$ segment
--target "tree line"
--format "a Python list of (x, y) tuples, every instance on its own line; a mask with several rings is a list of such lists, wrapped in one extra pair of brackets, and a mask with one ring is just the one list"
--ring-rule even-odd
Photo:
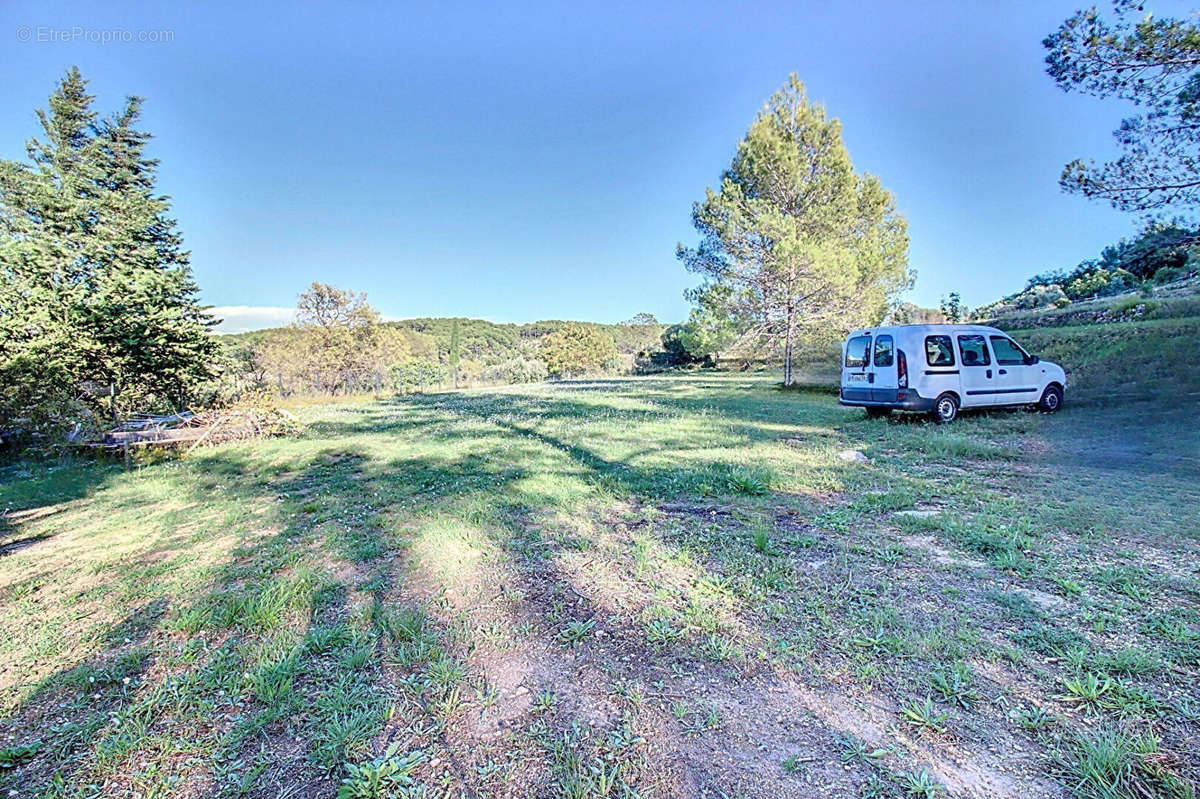
[(222, 346), (221, 371), (226, 394), (236, 395), (266, 390), (285, 395), (399, 392), (476, 385), (511, 384), (631, 371), (662, 360), (649, 357), (661, 348), (664, 326), (647, 313), (616, 325), (551, 320), (522, 325), (498, 324), (476, 319), (430, 318), (387, 322), (367, 301), (367, 295), (316, 282), (298, 297), (296, 323), (285, 327), (219, 337)]

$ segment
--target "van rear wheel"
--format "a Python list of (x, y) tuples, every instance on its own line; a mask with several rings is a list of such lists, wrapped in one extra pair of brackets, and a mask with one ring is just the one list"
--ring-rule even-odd
[(867, 407), (866, 410), (867, 417), (872, 419), (883, 418), (891, 415), (893, 409), (884, 407)]
[(1039, 411), (1050, 413), (1056, 412), (1061, 408), (1063, 401), (1063, 393), (1061, 389), (1056, 386), (1052, 385), (1046, 388), (1038, 404)]
[(959, 402), (957, 398), (954, 394), (948, 392), (939, 395), (935, 401), (933, 411), (933, 416), (935, 421), (940, 424), (946, 424), (955, 420), (958, 414), (959, 408)]

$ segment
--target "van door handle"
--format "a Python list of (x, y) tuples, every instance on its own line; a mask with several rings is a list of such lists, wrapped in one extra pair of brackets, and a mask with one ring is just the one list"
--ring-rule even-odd
[(1003, 375), (1007, 374), (1007, 370), (1003, 369), (1000, 369), (998, 373), (1001, 375)]
[(987, 369), (989, 370), (986, 370), (986, 378), (991, 379), (993, 375), (991, 369)]
[(875, 372), (874, 374), (873, 372), (868, 374), (868, 383), (873, 383), (875, 378)]

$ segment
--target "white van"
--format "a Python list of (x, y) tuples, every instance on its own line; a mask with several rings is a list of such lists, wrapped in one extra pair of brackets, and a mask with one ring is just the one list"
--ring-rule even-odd
[(1035, 405), (1045, 412), (1056, 412), (1062, 405), (1067, 380), (1063, 368), (1029, 354), (1003, 331), (987, 326), (959, 324), (881, 326), (850, 333), (843, 345), (840, 396), (841, 405), (865, 407), (869, 416), (884, 416), (895, 410), (929, 412), (941, 424), (956, 419), (960, 408)]

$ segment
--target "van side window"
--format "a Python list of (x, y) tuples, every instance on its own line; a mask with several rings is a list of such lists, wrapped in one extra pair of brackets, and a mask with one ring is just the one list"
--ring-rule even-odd
[(1026, 361), (1026, 353), (1014, 342), (1006, 337), (994, 335), (990, 337), (992, 349), (995, 354), (997, 365), (1023, 365)]
[(985, 366), (990, 365), (990, 357), (985, 339), (982, 335), (959, 335), (958, 340), (964, 366)]
[(873, 355), (873, 362), (876, 367), (884, 367), (893, 365), (893, 338), (889, 335), (881, 335), (876, 337)]
[(943, 367), (954, 366), (955, 360), (950, 337), (943, 335), (926, 336), (925, 345), (927, 364), (932, 367)]
[(871, 337), (868, 335), (854, 337), (848, 340), (846, 348), (845, 366), (849, 368), (865, 367), (869, 362)]

